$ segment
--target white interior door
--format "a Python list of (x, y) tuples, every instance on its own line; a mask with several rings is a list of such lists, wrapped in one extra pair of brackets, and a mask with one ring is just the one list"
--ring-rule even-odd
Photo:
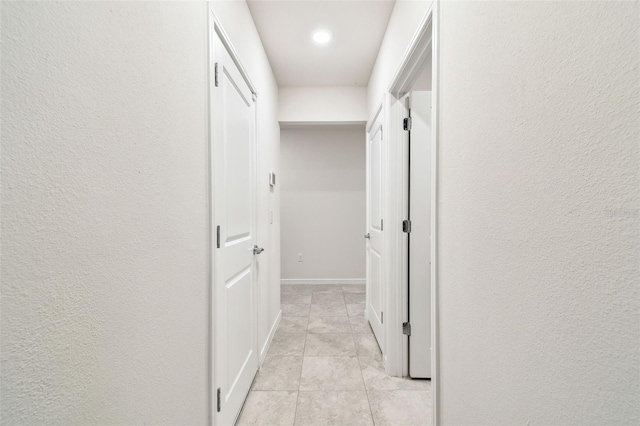
[(213, 37), (215, 66), (211, 69), (212, 150), (214, 261), (214, 360), (214, 404), (215, 425), (233, 425), (242, 406), (258, 368), (255, 256), (253, 250), (256, 240), (256, 216), (255, 171), (256, 139), (255, 124), (256, 118), (253, 94), (218, 35), (214, 33)]
[(384, 180), (383, 171), (383, 134), (382, 115), (379, 112), (367, 136), (367, 148), (366, 152), (367, 164), (367, 227), (366, 262), (367, 266), (366, 275), (366, 293), (367, 297), (366, 310), (367, 317), (380, 347), (384, 353), (383, 304), (384, 299), (383, 286), (383, 231), (384, 227), (383, 220), (383, 184)]
[(411, 231), (409, 235), (409, 322), (411, 326), (411, 333), (409, 337), (409, 375), (414, 378), (431, 378), (431, 317), (430, 288), (431, 186), (431, 92), (417, 91), (410, 94), (410, 105), (411, 127), (409, 138), (410, 147), (409, 196), (409, 218), (411, 222)]

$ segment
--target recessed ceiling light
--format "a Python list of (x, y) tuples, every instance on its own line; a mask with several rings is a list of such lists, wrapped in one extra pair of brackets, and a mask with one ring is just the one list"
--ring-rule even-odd
[(312, 38), (316, 44), (325, 44), (329, 43), (332, 39), (333, 38), (333, 34), (330, 30), (326, 29), (318, 29), (312, 33)]

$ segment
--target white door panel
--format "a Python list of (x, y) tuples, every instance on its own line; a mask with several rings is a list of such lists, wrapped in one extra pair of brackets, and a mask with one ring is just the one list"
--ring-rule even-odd
[(411, 334), (409, 338), (409, 375), (414, 378), (431, 378), (431, 348), (430, 283), (431, 185), (431, 92), (417, 91), (410, 94), (411, 115), (412, 125), (410, 133), (409, 216), (411, 223), (411, 232), (409, 236), (409, 321), (411, 325)]
[(382, 324), (382, 299), (383, 301), (382, 292), (382, 262), (381, 255), (373, 247), (369, 252), (369, 259), (370, 259), (368, 276), (370, 280), (370, 318), (373, 322)]
[(381, 209), (382, 203), (382, 128), (380, 125), (374, 132), (370, 140), (370, 198), (370, 213), (371, 227), (377, 231), (381, 231), (382, 221), (382, 213)]
[[(249, 87), (217, 34), (213, 34), (214, 50), (214, 60), (217, 65), (217, 85), (215, 73), (216, 66), (212, 67), (211, 107), (212, 113), (212, 173), (214, 232), (214, 316), (214, 399), (215, 423), (220, 426), (233, 424), (242, 406), (258, 367), (257, 343), (256, 284), (255, 257), (253, 253), (256, 231), (255, 159), (256, 147), (255, 122), (255, 103)], [(218, 410), (218, 388), (220, 402)]]
[(383, 307), (384, 303), (383, 246), (383, 186), (384, 182), (383, 167), (383, 137), (382, 114), (379, 114), (369, 132), (367, 136), (367, 232), (368, 236), (366, 250), (367, 256), (367, 298), (366, 309), (367, 317), (380, 347), (384, 351)]

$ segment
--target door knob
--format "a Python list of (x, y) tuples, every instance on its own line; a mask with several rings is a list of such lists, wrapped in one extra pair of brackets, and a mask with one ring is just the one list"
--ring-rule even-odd
[(264, 250), (264, 248), (259, 247), (256, 245), (254, 245), (253, 250), (254, 255), (257, 254), (261, 254)]
[(371, 238), (370, 233), (368, 233), (364, 235), (365, 240), (366, 239), (370, 239)]

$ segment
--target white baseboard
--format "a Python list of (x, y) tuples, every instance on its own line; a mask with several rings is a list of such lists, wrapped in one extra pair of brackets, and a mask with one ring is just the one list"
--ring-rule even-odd
[(280, 310), (269, 332), (269, 334), (260, 352), (260, 358), (259, 362), (260, 368), (267, 354), (269, 348), (282, 317), (282, 311)]
[(359, 284), (361, 285), (366, 283), (366, 279), (362, 278), (355, 279), (337, 278), (331, 279), (281, 279), (281, 284), (307, 285), (322, 284), (340, 284), (342, 285)]

